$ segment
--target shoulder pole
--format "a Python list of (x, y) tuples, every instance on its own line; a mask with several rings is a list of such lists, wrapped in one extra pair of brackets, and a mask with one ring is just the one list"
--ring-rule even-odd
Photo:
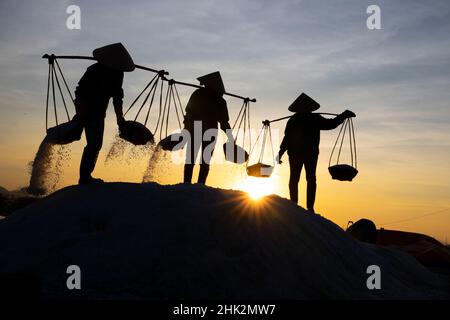
[[(185, 82), (183, 82), (172, 79), (163, 78), (163, 80), (168, 81), (169, 83), (182, 85), (197, 88), (204, 88), (204, 87), (199, 85)], [(258, 101), (255, 98), (251, 99), (247, 97), (245, 97), (238, 95), (230, 93), (225, 93), (223, 94), (229, 96), (233, 97), (244, 100), (245, 101), (254, 102)]]
[[(47, 59), (64, 59), (83, 60), (90, 60), (97, 61), (94, 57), (84, 56), (56, 56), (52, 54), (51, 55), (47, 54), (43, 54), (42, 58)], [(161, 75), (167, 75), (170, 73), (164, 70), (158, 70), (135, 64), (136, 69), (140, 69), (156, 73), (158, 73)]]
[[(135, 64), (135, 68), (157, 73), (158, 73), (162, 79), (171, 83), (198, 88), (202, 88), (202, 86), (194, 84), (178, 81), (171, 79), (170, 80), (164, 77), (170, 73), (164, 70), (158, 70), (151, 68)], [(67, 55), (57, 56), (53, 54), (45, 54), (41, 57), (49, 60), (59, 59), (63, 59), (86, 60), (91, 60), (96, 61), (95, 57), (83, 56), (71, 56)], [(256, 98), (250, 99), (249, 97), (245, 97), (238, 95), (230, 93), (224, 93), (224, 95), (230, 96), (250, 102), (256, 102)]]
[[(287, 116), (280, 118), (279, 118), (272, 120), (267, 120), (263, 121), (263, 125), (265, 123), (270, 123), (279, 121), (291, 118), (294, 115), (289, 115), (291, 116)], [(323, 113), (318, 113), (316, 114), (327, 115), (336, 116), (339, 114), (331, 113), (327, 113), (321, 112)]]

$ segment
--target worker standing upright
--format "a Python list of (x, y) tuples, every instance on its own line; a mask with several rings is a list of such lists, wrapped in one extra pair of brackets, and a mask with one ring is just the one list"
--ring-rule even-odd
[(287, 151), (289, 157), (290, 171), (289, 186), (290, 198), (293, 202), (298, 203), (298, 185), (303, 166), (305, 167), (307, 184), (307, 209), (314, 213), (314, 207), (317, 187), (316, 180), (316, 170), (319, 153), (320, 135), (320, 130), (331, 130), (337, 128), (347, 118), (356, 116), (352, 111), (346, 110), (344, 112), (332, 119), (328, 119), (317, 113), (312, 112), (320, 108), (321, 105), (304, 93), (302, 93), (290, 106), (288, 110), (296, 113), (288, 120), (285, 130), (285, 134), (276, 160), (280, 163), (282, 156)]
[[(228, 129), (230, 129), (229, 116), (226, 102), (223, 96), (225, 88), (219, 71), (197, 78), (203, 87), (194, 91), (189, 100), (186, 107), (186, 113), (184, 121), (184, 126), (191, 136), (188, 141), (184, 171), (184, 183), (191, 183), (192, 180), (193, 170), (199, 150), (201, 150), (200, 163), (200, 169), (198, 179), (198, 183), (205, 184), (209, 173), (210, 163), (213, 153), (218, 131), (218, 124), (220, 124), (220, 128), (227, 133), (229, 139), (232, 139)], [(209, 137), (205, 137), (205, 132), (209, 130), (210, 134), (211, 133)], [(201, 126), (201, 130), (195, 130), (196, 125)]]

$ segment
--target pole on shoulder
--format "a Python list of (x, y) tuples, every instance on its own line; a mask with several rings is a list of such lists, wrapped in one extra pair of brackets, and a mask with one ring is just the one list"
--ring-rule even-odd
[(53, 54), (49, 55), (50, 54), (44, 54), (42, 57), (42, 58), (47, 59), (51, 58), (55, 59), (69, 59), (86, 60), (96, 60), (95, 58), (87, 56), (57, 56)]
[(168, 74), (170, 73), (164, 70), (158, 70), (135, 64), (135, 67), (138, 69), (140, 69), (152, 72), (157, 73), (162, 77), (166, 75), (170, 75)]
[[(64, 55), (60, 56), (56, 56), (53, 54), (45, 54), (41, 57), (49, 60), (49, 63), (55, 59), (63, 59), (84, 60), (90, 60), (97, 61), (94, 57), (86, 56), (68, 56)], [(167, 75), (170, 73), (164, 70), (158, 70), (151, 68), (135, 64), (135, 67), (138, 69), (144, 70), (156, 73), (158, 73), (162, 76)]]
[[(287, 116), (280, 118), (279, 118), (272, 120), (267, 120), (263, 121), (263, 123), (268, 121), (268, 123), (270, 123), (279, 121), (291, 118), (291, 117), (295, 115), (289, 115), (291, 116)], [(316, 114), (326, 115), (337, 116), (338, 116), (338, 114), (332, 113), (328, 113), (323, 112), (319, 113)]]
[[(135, 64), (135, 68), (148, 71), (158, 73), (162, 80), (164, 80), (173, 83), (196, 88), (203, 88), (202, 86), (194, 84), (178, 81), (171, 79), (169, 80), (164, 76), (169, 75), (169, 72), (162, 70), (158, 70), (151, 68)], [(45, 54), (41, 57), (49, 60), (49, 64), (53, 64), (55, 59), (69, 59), (88, 60), (92, 60), (96, 61), (95, 57), (85, 56), (57, 56), (53, 54)], [(241, 99), (247, 102), (255, 102), (258, 101), (254, 98), (250, 99), (249, 97), (245, 97), (238, 95), (230, 93), (223, 93), (226, 95), (237, 98)]]
[[(171, 83), (187, 86), (197, 88), (204, 88), (203, 86), (195, 84), (184, 82), (179, 81), (172, 79), (168, 79), (164, 77), (162, 79)], [(256, 102), (257, 100), (255, 98), (251, 99), (249, 97), (245, 97), (238, 95), (230, 93), (224, 93), (224, 95), (226, 95), (240, 99), (241, 99), (248, 102)]]

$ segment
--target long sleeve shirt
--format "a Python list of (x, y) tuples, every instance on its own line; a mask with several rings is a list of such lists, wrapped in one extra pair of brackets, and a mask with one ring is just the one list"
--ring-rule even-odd
[(92, 64), (94, 65), (89, 66), (79, 82), (75, 92), (76, 99), (83, 109), (82, 113), (88, 116), (105, 116), (110, 98), (112, 98), (114, 106), (121, 106), (124, 95), (122, 87), (124, 75), (123, 71), (114, 70), (106, 67), (98, 63)]
[(211, 91), (204, 88), (201, 88), (194, 91), (189, 100), (186, 106), (186, 113), (184, 122), (186, 127), (192, 126), (194, 121), (202, 121), (202, 129), (218, 128), (218, 123), (220, 123), (221, 129), (226, 130), (229, 126), (229, 117), (226, 100), (223, 97)]
[(285, 134), (280, 147), (280, 153), (288, 152), (288, 155), (316, 155), (319, 153), (320, 135), (320, 130), (331, 130), (337, 128), (346, 119), (341, 114), (331, 119), (326, 118), (317, 113), (297, 113), (288, 120), (285, 130)]

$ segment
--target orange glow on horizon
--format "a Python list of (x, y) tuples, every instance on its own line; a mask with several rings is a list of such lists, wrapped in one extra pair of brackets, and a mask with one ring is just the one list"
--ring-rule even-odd
[[(433, 161), (417, 162), (380, 163), (374, 160), (398, 155), (379, 148), (360, 147), (360, 173), (353, 182), (349, 183), (332, 180), (327, 170), (328, 160), (326, 155), (331, 152), (332, 137), (324, 133), (317, 171), (318, 191), (316, 201), (316, 211), (331, 221), (344, 228), (349, 220), (355, 221), (361, 218), (372, 219), (378, 226), (400, 230), (424, 233), (432, 236), (447, 244), (450, 221), (448, 211), (419, 219), (393, 224), (391, 223), (421, 216), (450, 207), (448, 192), (448, 162), (441, 161), (445, 150), (429, 156)], [(286, 158), (283, 164), (276, 167), (276, 171), (271, 178), (254, 178), (246, 176), (245, 165), (237, 165), (220, 161), (223, 156), (221, 150), (216, 150), (215, 154), (220, 162), (212, 165), (207, 186), (244, 191), (247, 204), (253, 207), (266, 206), (272, 193), (289, 200), (288, 182), (289, 178), (289, 165)], [(32, 160), (42, 137), (36, 124), (31, 125), (22, 131), (30, 138), (11, 137), (0, 145), (0, 151), (7, 155), (0, 160), (0, 186), (10, 190), (16, 190), (28, 185), (29, 177), (28, 162)], [(110, 120), (106, 125), (104, 147), (100, 153), (94, 175), (108, 182), (131, 182), (140, 183), (151, 159), (152, 152), (119, 156), (107, 162), (105, 160), (117, 129)], [(62, 164), (60, 178), (57, 189), (77, 183), (79, 163), (84, 143), (84, 136), (81, 140), (66, 147), (70, 152), (70, 157)], [(167, 154), (167, 159), (158, 165), (157, 175), (150, 180), (165, 185), (182, 183), (183, 165), (171, 163), (171, 154)], [(299, 186), (299, 205), (305, 208), (306, 196), (306, 184), (304, 171)], [(199, 166), (195, 165), (193, 182), (197, 179)], [(412, 150), (410, 154), (414, 154), (418, 159), (422, 156)]]
[(252, 200), (257, 201), (268, 195), (276, 193), (274, 177), (273, 176), (269, 178), (262, 178), (248, 177), (244, 178), (244, 181), (240, 182), (235, 185), (235, 189), (241, 190), (247, 193)]

